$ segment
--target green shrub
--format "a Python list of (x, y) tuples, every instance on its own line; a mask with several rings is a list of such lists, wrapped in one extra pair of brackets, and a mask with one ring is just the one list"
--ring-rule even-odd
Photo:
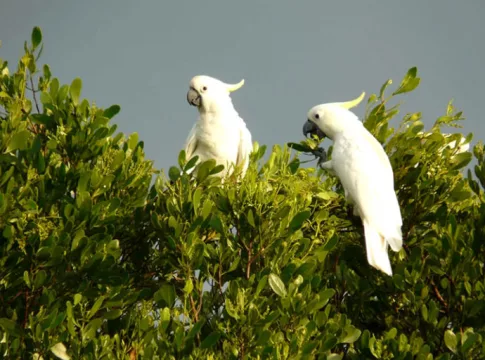
[[(475, 169), (463, 174), (473, 155), (447, 143), (460, 141), (462, 135), (444, 136), (442, 126), (456, 126), (463, 117), (450, 105), (427, 132), (418, 113), (405, 115), (396, 130), (389, 123), (399, 113), (393, 97), (413, 90), (419, 83), (416, 67), (409, 70), (399, 87), (389, 95), (390, 80), (368, 100), (364, 125), (385, 145), (394, 169), (397, 192), (403, 215), (404, 249), (391, 255), (394, 274), (391, 278), (367, 265), (361, 220), (352, 216), (337, 179), (313, 168), (301, 167), (299, 154), (275, 144), (267, 161), (263, 162), (266, 147), (255, 144), (248, 173), (240, 184), (231, 178), (223, 184), (213, 174), (221, 170), (211, 161), (205, 163), (195, 179), (186, 173), (193, 165), (181, 151), (176, 166), (150, 184), (155, 171), (135, 133), (127, 138), (109, 122), (121, 110), (117, 104), (102, 110), (81, 97), (82, 80), (61, 86), (47, 65), (38, 68), (37, 62), (42, 46), (42, 33), (36, 27), (14, 74), (0, 59), (0, 333), (0, 353), (4, 358), (119, 359), (253, 359), (482, 359), (485, 348), (485, 260), (484, 149), (481, 142), (474, 147)], [(318, 145), (311, 139), (289, 147), (305, 151)]]

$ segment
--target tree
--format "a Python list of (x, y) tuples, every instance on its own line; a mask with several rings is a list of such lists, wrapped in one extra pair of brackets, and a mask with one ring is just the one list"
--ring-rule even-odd
[(396, 187), (403, 215), (404, 249), (390, 257), (395, 275), (388, 277), (367, 265), (361, 222), (353, 216), (337, 179), (313, 167), (301, 167), (300, 155), (319, 146), (315, 139), (272, 148), (267, 162), (262, 160), (267, 147), (255, 144), (248, 173), (241, 183), (230, 177), (223, 183), (212, 175), (222, 170), (211, 161), (204, 162), (195, 179), (186, 173), (195, 163), (180, 152), (177, 165), (157, 175), (154, 185), (150, 185), (155, 169), (145, 157), (139, 136), (119, 134), (110, 120), (121, 110), (117, 104), (102, 110), (81, 97), (82, 81), (75, 78), (70, 85), (60, 85), (47, 64), (39, 69), (37, 63), (42, 47), (42, 31), (36, 27), (13, 74), (0, 59), (0, 337), (0, 352), (4, 358), (119, 359), (237, 359), (241, 358), (300, 359), (456, 359), (483, 358), (485, 347), (484, 206), (485, 152), (481, 142), (472, 149), (477, 165), (463, 174), (473, 155), (456, 147), (463, 135), (444, 136), (442, 126), (457, 126), (463, 117), (451, 104), (430, 130), (425, 130), (420, 113), (406, 114), (396, 130), (389, 125), (399, 111), (395, 98), (418, 87), (417, 68), (410, 69), (396, 90), (389, 94), (390, 79), (368, 101), (364, 125), (383, 143), (394, 167)]

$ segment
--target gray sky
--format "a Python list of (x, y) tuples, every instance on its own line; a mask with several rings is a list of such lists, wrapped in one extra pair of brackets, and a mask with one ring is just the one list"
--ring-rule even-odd
[[(484, 0), (386, 1), (238, 1), (85, 0), (81, 1), (53, 0), (0, 0), (0, 57), (9, 60), (11, 69), (22, 52), (23, 41), (29, 39), (33, 26), (38, 25), (43, 29), (45, 47), (41, 62), (50, 64), (54, 75), (69, 84), (75, 76), (83, 79), (83, 96), (103, 107), (118, 103), (123, 111), (113, 120), (124, 133), (138, 132), (145, 145), (147, 156), (154, 160), (157, 168), (173, 165), (191, 127), (197, 118), (197, 110), (188, 105), (185, 97), (191, 77), (200, 74), (210, 75), (226, 82), (236, 82), (245, 77), (246, 85), (232, 96), (236, 109), (245, 120), (255, 140), (268, 146), (302, 140), (301, 129), (309, 108), (319, 103), (349, 100), (364, 90), (368, 93), (378, 92), (381, 84), (391, 77), (396, 85), (410, 67), (416, 66), (423, 82), (416, 91), (403, 97), (405, 111), (422, 111), (427, 126), (445, 112), (447, 101), (453, 98), (455, 106), (463, 111), (467, 119), (464, 132), (475, 132), (474, 142), (484, 137), (485, 125), (483, 117), (485, 48)], [(365, 109), (362, 105), (355, 112), (361, 117)]]

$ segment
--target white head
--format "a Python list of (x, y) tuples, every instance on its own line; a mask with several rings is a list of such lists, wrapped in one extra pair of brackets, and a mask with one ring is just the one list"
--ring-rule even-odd
[(189, 104), (198, 108), (200, 112), (217, 112), (222, 107), (228, 103), (232, 105), (232, 102), (229, 95), (230, 93), (239, 89), (244, 85), (244, 79), (236, 84), (227, 84), (217, 79), (203, 75), (199, 75), (192, 78), (190, 82), (190, 88), (187, 94), (187, 100)]
[(314, 134), (321, 138), (328, 137), (332, 140), (336, 133), (340, 132), (353, 124), (357, 123), (361, 124), (358, 120), (357, 116), (349, 110), (359, 104), (365, 96), (365, 92), (364, 92), (357, 98), (351, 101), (336, 103), (330, 103), (318, 105), (309, 110), (307, 117), (307, 121), (303, 127), (303, 133), (305, 137), (309, 134)]

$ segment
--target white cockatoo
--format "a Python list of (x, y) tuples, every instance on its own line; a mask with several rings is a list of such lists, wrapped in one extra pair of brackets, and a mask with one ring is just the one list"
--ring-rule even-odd
[(233, 172), (235, 166), (240, 167), (243, 177), (249, 165), (249, 156), (253, 148), (251, 135), (245, 123), (234, 108), (231, 98), (230, 93), (237, 90), (243, 86), (244, 80), (236, 84), (227, 84), (217, 79), (208, 76), (200, 75), (192, 78), (187, 96), (189, 104), (198, 108), (199, 118), (192, 128), (186, 142), (185, 149), (187, 161), (195, 156), (199, 157), (198, 163), (212, 159), (218, 164), (224, 165), (224, 171), (218, 174), (223, 177)]
[(354, 206), (353, 211), (355, 215), (360, 217), (363, 223), (365, 237), (367, 258), (370, 265), (392, 276), (392, 271), (388, 253), (388, 245), (396, 252), (402, 248), (402, 218), (394, 187), (393, 171), (389, 159), (381, 145), (365, 127), (355, 114), (348, 109), (359, 105), (366, 93), (362, 93), (357, 99), (347, 102), (322, 104), (314, 107), (308, 112), (307, 121), (303, 128), (304, 135), (315, 134), (321, 138), (326, 136), (333, 141), (332, 159), (321, 164), (321, 167), (338, 176), (343, 186), (346, 199)]

